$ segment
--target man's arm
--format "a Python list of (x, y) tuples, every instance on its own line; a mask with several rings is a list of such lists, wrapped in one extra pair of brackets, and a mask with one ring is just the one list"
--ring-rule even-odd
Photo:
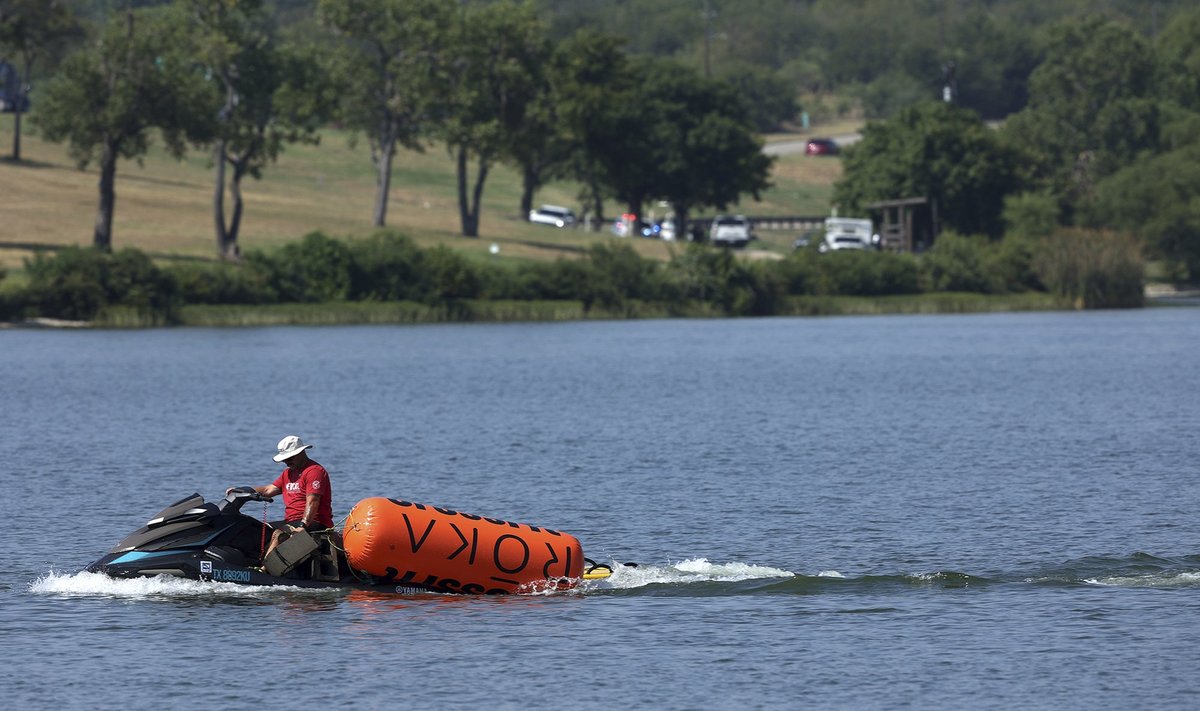
[(306, 495), (305, 511), (300, 522), (305, 525), (310, 525), (316, 520), (321, 494), (310, 493)]

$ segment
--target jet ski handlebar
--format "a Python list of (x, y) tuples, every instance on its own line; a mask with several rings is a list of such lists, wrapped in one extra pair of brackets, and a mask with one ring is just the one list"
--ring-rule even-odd
[(239, 504), (249, 501), (258, 501), (269, 502), (273, 501), (273, 497), (266, 496), (261, 494), (252, 487), (248, 486), (240, 486), (231, 488), (226, 495), (225, 500), (230, 503), (238, 502)]

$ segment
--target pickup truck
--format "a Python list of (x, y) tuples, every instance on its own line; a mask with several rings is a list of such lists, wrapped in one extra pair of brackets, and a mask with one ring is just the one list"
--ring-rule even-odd
[(754, 238), (749, 219), (741, 215), (731, 216), (719, 215), (713, 219), (710, 231), (710, 240), (714, 245), (738, 247), (744, 247)]

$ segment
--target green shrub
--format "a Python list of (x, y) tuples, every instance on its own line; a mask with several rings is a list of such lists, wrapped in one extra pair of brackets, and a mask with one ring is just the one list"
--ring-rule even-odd
[(956, 292), (999, 293), (1004, 291), (1004, 285), (988, 273), (987, 266), (989, 243), (985, 237), (962, 236), (948, 231), (939, 235), (932, 248), (921, 256), (920, 262), (925, 289), (934, 292)]
[(820, 255), (813, 249), (802, 249), (792, 253), (774, 265), (774, 269), (777, 273), (787, 294), (794, 295), (810, 295), (819, 293), (821, 280), (821, 270), (818, 261), (825, 255)]
[(140, 314), (151, 316), (157, 321), (174, 313), (182, 303), (178, 287), (172, 274), (156, 266), (145, 253), (132, 248), (125, 248), (113, 253), (109, 259), (107, 278), (105, 285), (108, 304), (127, 307)]
[(409, 237), (389, 231), (382, 231), (364, 239), (349, 242), (350, 254), (355, 267), (352, 271), (351, 299), (384, 301), (421, 300), (421, 274), (423, 266), (424, 253)]
[(991, 276), (994, 284), (1005, 291), (1015, 293), (1026, 291), (1046, 291), (1033, 268), (1034, 253), (1037, 245), (1037, 240), (1016, 235), (1007, 235), (1001, 240), (990, 245), (984, 259), (984, 271)]
[(241, 263), (234, 264), (225, 262), (199, 265), (193, 264), (176, 266), (171, 270), (179, 286), (181, 296), (186, 304), (265, 304), (278, 302), (280, 296), (272, 284), (276, 277), (275, 264), (260, 252), (252, 251), (246, 253)]
[(559, 258), (553, 262), (523, 262), (516, 264), (491, 264), (480, 272), (481, 282), (481, 298), (497, 300), (581, 300), (588, 267), (584, 261)]
[(747, 316), (768, 316), (777, 313), (780, 304), (786, 293), (786, 285), (781, 275), (764, 262), (749, 262), (735, 261), (724, 287), (719, 293), (719, 303), (727, 314)]
[(625, 308), (628, 299), (649, 301), (657, 300), (661, 292), (661, 282), (657, 275), (658, 263), (640, 257), (629, 244), (612, 241), (593, 245), (588, 254), (581, 293), (586, 311), (595, 303), (613, 312)]
[(1057, 198), (1048, 193), (1026, 193), (1005, 196), (1002, 217), (1006, 227), (1006, 236), (1011, 235), (1028, 238), (1038, 239), (1049, 236), (1059, 227), (1059, 208)]
[(37, 315), (73, 320), (94, 320), (104, 307), (113, 306), (127, 307), (157, 322), (170, 322), (181, 301), (179, 289), (172, 275), (156, 267), (145, 254), (135, 249), (127, 248), (111, 254), (94, 249), (71, 246), (51, 256), (40, 254), (25, 262), (29, 280), (23, 299)]
[(478, 297), (480, 290), (480, 279), (473, 265), (461, 254), (443, 245), (439, 245), (425, 251), (422, 263), (421, 285), (422, 300), (428, 303), (442, 303)]
[(918, 293), (920, 291), (917, 264), (911, 256), (871, 250), (841, 250), (820, 254), (806, 250), (791, 257), (802, 264), (807, 261), (807, 267), (790, 266), (793, 285), (798, 287), (796, 275), (803, 274), (805, 291), (788, 291), (793, 294), (861, 296), (876, 296)]
[(337, 301), (349, 299), (355, 279), (355, 264), (352, 252), (345, 242), (333, 239), (318, 230), (304, 236), (300, 241), (287, 244), (273, 256), (273, 286), (283, 302), (306, 302)]
[(1050, 292), (1074, 303), (1077, 308), (1116, 308), (1142, 306), (1144, 299), (1144, 262), (1139, 242), (1130, 235), (1098, 230), (1088, 230), (1071, 228), (1059, 231), (1039, 243), (1033, 260), (1034, 270)]
[(723, 294), (736, 261), (731, 252), (725, 249), (713, 250), (692, 243), (683, 253), (673, 256), (667, 265), (664, 276), (664, 294), (667, 299), (679, 304), (691, 302), (717, 303), (724, 299)]

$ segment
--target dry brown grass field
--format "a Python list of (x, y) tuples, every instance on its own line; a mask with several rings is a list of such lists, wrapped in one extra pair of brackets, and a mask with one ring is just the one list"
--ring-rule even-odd
[[(243, 250), (268, 250), (317, 229), (337, 238), (371, 234), (370, 218), (374, 193), (374, 172), (365, 140), (355, 143), (343, 132), (327, 131), (318, 145), (289, 145), (276, 164), (267, 167), (262, 180), (246, 179), (243, 184), (245, 207), (240, 242)], [(423, 152), (402, 151), (396, 158), (387, 223), (423, 245), (444, 244), (485, 258), (492, 244), (498, 245), (500, 258), (550, 259), (580, 254), (590, 243), (611, 238), (609, 233), (557, 229), (529, 224), (518, 215), (520, 185), (514, 170), (495, 165), (485, 185), (479, 240), (460, 236), (453, 162), (443, 147), (434, 145)], [(98, 197), (96, 166), (79, 170), (63, 145), (46, 143), (27, 127), (22, 136), (22, 163), (11, 162), (12, 125), (10, 115), (0, 120), (0, 266), (16, 271), (34, 253), (67, 245), (90, 245)], [(216, 252), (212, 210), (213, 170), (207, 152), (193, 150), (180, 162), (157, 148), (141, 161), (123, 161), (118, 165), (113, 248), (135, 247), (159, 259), (211, 259)], [(777, 159), (770, 188), (758, 202), (748, 197), (730, 210), (749, 215), (821, 215), (827, 212), (833, 182), (842, 174), (839, 159), (788, 154)], [(578, 207), (576, 185), (558, 182), (543, 189), (534, 201)], [(638, 239), (630, 241), (644, 257), (665, 258), (682, 247), (657, 240)], [(796, 234), (760, 232), (759, 251), (786, 253)], [(664, 216), (665, 206), (646, 205), (646, 215)], [(605, 206), (610, 216), (621, 212), (621, 206), (611, 202)], [(779, 134), (767, 140), (795, 140), (803, 136)]]

